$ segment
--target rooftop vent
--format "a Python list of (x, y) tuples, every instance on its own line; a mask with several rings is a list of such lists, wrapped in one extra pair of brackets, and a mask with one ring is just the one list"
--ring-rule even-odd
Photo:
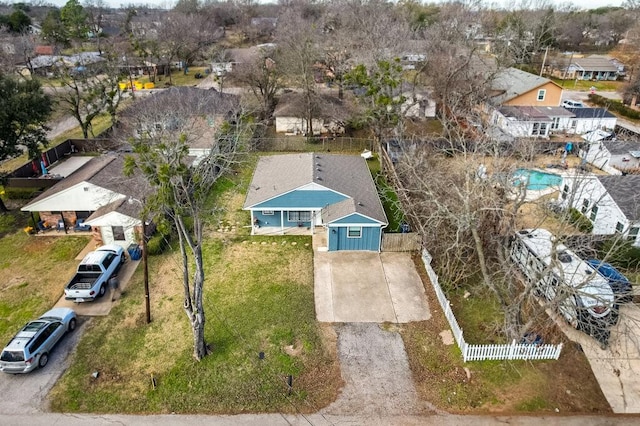
[(358, 206), (363, 206), (363, 203), (359, 202), (358, 203), (357, 202)]
[(320, 181), (323, 179), (319, 176), (316, 176), (316, 180)]
[(558, 255), (558, 260), (563, 263), (571, 263), (572, 259), (571, 255), (565, 252), (559, 252)]

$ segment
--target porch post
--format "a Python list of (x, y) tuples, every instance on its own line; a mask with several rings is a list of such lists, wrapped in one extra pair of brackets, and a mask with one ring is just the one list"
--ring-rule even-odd
[(63, 226), (65, 234), (68, 234), (66, 225), (65, 221), (62, 210), (60, 213), (61, 220), (62, 218)]
[(284, 210), (281, 210), (281, 233), (284, 234)]

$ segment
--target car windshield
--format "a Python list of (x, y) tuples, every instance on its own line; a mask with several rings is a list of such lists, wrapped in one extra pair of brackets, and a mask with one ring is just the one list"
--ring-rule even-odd
[(0, 357), (1, 362), (2, 361), (9, 362), (19, 362), (24, 361), (24, 353), (21, 351), (3, 351)]

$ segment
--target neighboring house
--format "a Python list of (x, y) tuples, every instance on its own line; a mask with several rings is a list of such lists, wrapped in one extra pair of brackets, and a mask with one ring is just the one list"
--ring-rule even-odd
[(388, 223), (371, 174), (364, 158), (356, 155), (345, 155), (302, 153), (260, 157), (258, 161), (243, 208), (251, 212), (252, 234), (284, 234), (299, 231), (309, 234), (316, 232), (315, 227), (323, 227), (327, 233), (328, 251), (351, 250), (381, 251), (382, 230)]
[(617, 117), (603, 108), (565, 108), (574, 116), (564, 120), (559, 123), (559, 130), (580, 135), (599, 129), (613, 131), (616, 125)]
[[(314, 95), (312, 110), (312, 125), (314, 135), (329, 133), (333, 134), (344, 133), (346, 121), (350, 118), (351, 114), (346, 101), (330, 95)], [(276, 132), (294, 135), (308, 133), (306, 113), (307, 109), (306, 100), (303, 93), (291, 92), (282, 94), (274, 111)]]
[(551, 75), (556, 78), (570, 80), (617, 80), (622, 66), (623, 71), (624, 67), (619, 61), (610, 59), (604, 56), (598, 55), (591, 55), (584, 57), (561, 58), (555, 65), (552, 65)]
[(142, 200), (150, 188), (143, 178), (137, 175), (127, 177), (123, 176), (124, 159), (122, 155), (111, 154), (94, 158), (24, 206), (21, 211), (38, 212), (41, 220), (54, 225), (63, 220), (66, 227), (71, 229), (79, 219), (84, 219), (84, 223), (91, 226), (95, 237), (105, 244), (116, 243), (126, 248), (132, 243), (137, 242), (136, 227), (141, 227), (140, 215), (141, 203), (129, 203), (128, 199)]
[(563, 88), (548, 79), (514, 68), (509, 68), (500, 71), (494, 76), (489, 95), (489, 101), (494, 107), (511, 106), (546, 107), (556, 107), (560, 106)]
[[(171, 131), (176, 124), (171, 117), (171, 111), (177, 109), (184, 111), (192, 111), (193, 127), (192, 133), (198, 137), (187, 140), (189, 155), (197, 158), (208, 154), (215, 143), (214, 139), (218, 133), (220, 125), (226, 120), (231, 119), (239, 112), (239, 99), (237, 95), (222, 93), (214, 89), (202, 89), (184, 86), (175, 86), (140, 100), (121, 113), (121, 119), (123, 127), (130, 128), (135, 137), (139, 137), (144, 133), (160, 132), (166, 129)], [(161, 118), (168, 121), (164, 122), (153, 120), (160, 120)]]
[(508, 135), (515, 137), (539, 137), (548, 138), (551, 133), (561, 131), (560, 127), (560, 123), (564, 122), (574, 116), (572, 113), (561, 107), (543, 107), (521, 106), (503, 106), (493, 110), (491, 118), (491, 124), (495, 126)]
[(601, 169), (607, 171), (612, 167), (620, 171), (631, 169), (640, 169), (640, 142), (631, 142), (625, 141), (614, 140), (610, 141), (598, 141), (589, 144), (586, 151), (581, 151), (580, 155), (588, 162)]
[(564, 177), (562, 188), (559, 197), (559, 202), (565, 207), (572, 207), (582, 212), (593, 224), (593, 234), (600, 235), (609, 235), (620, 234), (632, 242), (634, 246), (640, 247), (640, 240), (638, 236), (640, 232), (640, 175), (612, 176), (579, 175), (575, 177)]
[(436, 105), (430, 92), (403, 81), (401, 89), (405, 102), (400, 107), (401, 113), (404, 117), (421, 119), (428, 118), (434, 118), (436, 114)]

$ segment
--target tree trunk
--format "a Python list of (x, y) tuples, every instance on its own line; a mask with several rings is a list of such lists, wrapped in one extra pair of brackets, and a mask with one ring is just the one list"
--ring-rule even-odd
[(0, 212), (1, 212), (5, 213), (9, 211), (5, 204), (4, 203), (1, 197), (0, 198)]

